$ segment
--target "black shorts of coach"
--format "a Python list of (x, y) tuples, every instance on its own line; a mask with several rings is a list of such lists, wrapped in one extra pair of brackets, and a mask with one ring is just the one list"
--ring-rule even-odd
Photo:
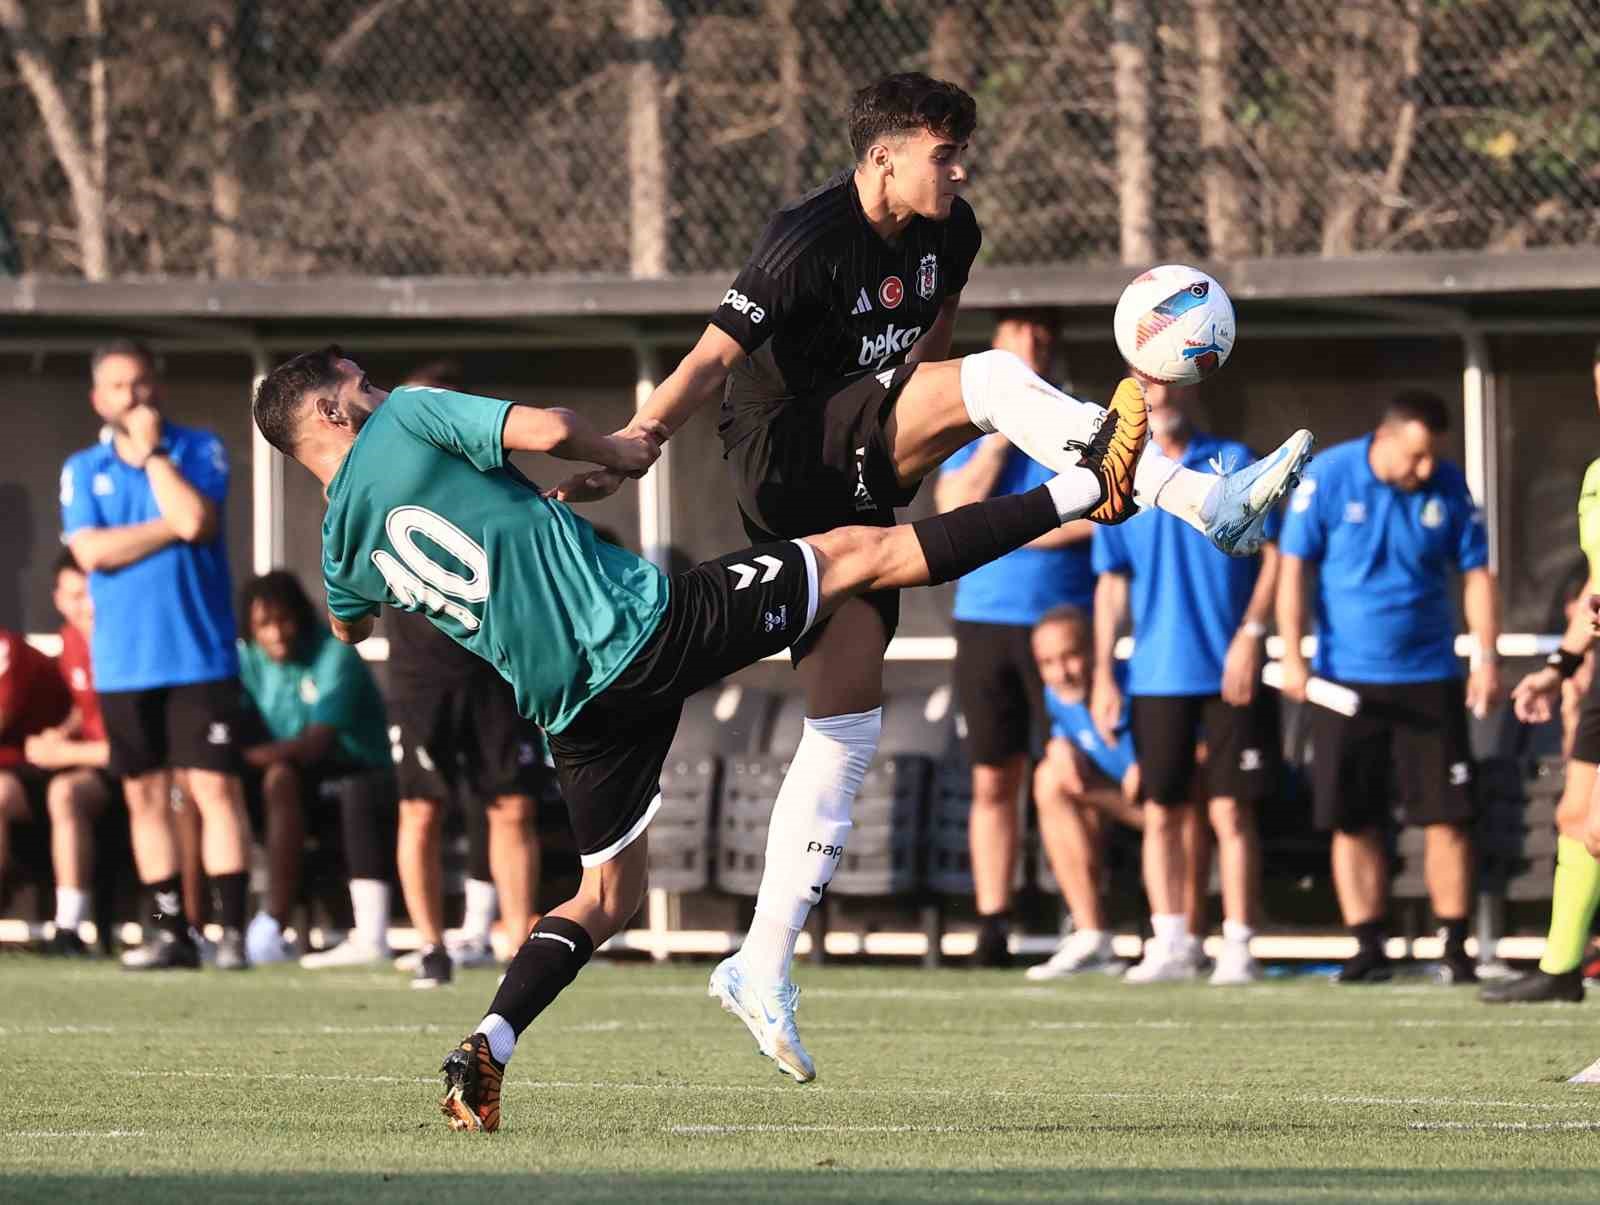
[(542, 758), (538, 728), (519, 714), (511, 685), (485, 664), (484, 671), (469, 683), (440, 690), (428, 690), (402, 682), (396, 682), (387, 705), (391, 750), (401, 799), (446, 802), (473, 812), (501, 796), (541, 797), (550, 773)]
[[(737, 499), (746, 532), (754, 545), (819, 533), (843, 526), (893, 526), (895, 507), (910, 505), (921, 483), (903, 487), (898, 482), (885, 427), (900, 392), (916, 366), (903, 366), (838, 380), (811, 395), (783, 402), (767, 423), (724, 452), (734, 471)], [(861, 596), (882, 616), (887, 638), (893, 639), (899, 620), (899, 591), (887, 590)], [(796, 665), (811, 651), (823, 624), (790, 648)]]
[(958, 710), (958, 728), (969, 765), (1002, 766), (1018, 756), (1032, 754), (1035, 734), (1045, 731), (1043, 687), (1031, 647), (1032, 627), (1024, 625), (956, 621), (954, 625), (956, 644), (954, 679)]
[(1590, 683), (1580, 703), (1571, 753), (1572, 760), (1600, 766), (1600, 673), (1591, 675)]
[[(1259, 691), (1252, 703), (1242, 707), (1229, 704), (1218, 695), (1134, 696), (1131, 701), (1131, 725), (1140, 773), (1141, 793), (1145, 800), (1168, 806), (1185, 804), (1203, 798), (1231, 798), (1254, 805), (1269, 797), (1277, 784), (1281, 757), (1276, 700)], [(1196, 792), (1197, 753), (1202, 742), (1206, 749), (1203, 793)]]
[(118, 778), (135, 777), (163, 769), (196, 769), (237, 775), (241, 770), (242, 737), (255, 711), (237, 677), (132, 691), (100, 692), (98, 696), (109, 746), (109, 773)]
[(587, 703), (564, 730), (548, 737), (584, 867), (601, 865), (616, 856), (644, 831), (660, 806), (660, 775), (677, 729), (684, 699), (728, 674), (793, 644), (814, 622), (818, 601), (817, 563), (810, 547), (790, 540), (751, 548), (697, 566), (670, 578), (668, 605), (655, 632), (618, 677)]
[(1384, 684), (1340, 682), (1361, 696), (1358, 714), (1349, 718), (1322, 707), (1311, 707), (1312, 776), (1315, 820), (1319, 830), (1352, 833), (1387, 825), (1399, 807), (1407, 824), (1469, 824), (1475, 813), (1475, 780), (1462, 679), (1453, 678), (1418, 683)]

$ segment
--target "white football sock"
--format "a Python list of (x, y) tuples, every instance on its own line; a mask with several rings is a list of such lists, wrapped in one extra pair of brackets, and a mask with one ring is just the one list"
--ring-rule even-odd
[(1180, 914), (1152, 914), (1151, 921), (1155, 938), (1169, 950), (1176, 950), (1186, 943), (1189, 937), (1187, 915)]
[(1159, 508), (1181, 519), (1203, 534), (1214, 515), (1222, 476), (1187, 468), (1167, 457), (1155, 443), (1146, 444), (1135, 470), (1134, 500), (1142, 509)]
[(881, 731), (882, 709), (806, 720), (804, 730), (773, 807), (755, 919), (738, 955), (745, 972), (757, 983), (778, 983), (787, 980), (796, 937), (835, 871), (851, 827), (850, 809), (875, 753)]
[(497, 910), (497, 893), (494, 883), (470, 878), (465, 881), (465, 905), (462, 929), (463, 936), (469, 941), (488, 942)]
[[(971, 422), (984, 432), (1000, 432), (1031, 458), (1065, 476), (1075, 477), (1069, 470), (1083, 472), (1078, 452), (1065, 450), (1068, 442), (1089, 443), (1098, 427), (1105, 408), (1069, 396), (1034, 374), (1019, 357), (1008, 351), (993, 349), (961, 359), (962, 396)], [(1210, 497), (1219, 479), (1217, 475), (1184, 468), (1151, 444), (1140, 457), (1135, 476), (1135, 502), (1142, 508), (1158, 507), (1171, 513), (1203, 532), (1215, 509)], [(1064, 520), (1081, 515), (1098, 503), (1100, 486), (1096, 482), (1094, 502), (1073, 514), (1056, 497)]]
[(382, 948), (387, 946), (387, 931), (390, 915), (390, 888), (388, 882), (372, 879), (350, 879), (349, 889), (354, 917), (354, 933), (362, 943), (375, 948)]
[(88, 907), (88, 894), (81, 889), (58, 886), (55, 891), (56, 901), (55, 927), (59, 931), (66, 930), (75, 932), (87, 917)]
[(1254, 935), (1253, 927), (1243, 922), (1225, 919), (1223, 923), (1223, 935), (1226, 943), (1248, 945)]
[(987, 433), (999, 432), (1031, 458), (1061, 474), (1081, 467), (1079, 454), (1064, 447), (1069, 442), (1089, 442), (1098, 427), (1105, 408), (1076, 399), (1058, 390), (1031, 371), (1019, 357), (1008, 351), (993, 349), (964, 357), (961, 362), (961, 383), (963, 398), (971, 423)]
[(473, 1032), (485, 1035), (488, 1040), (492, 1057), (503, 1066), (507, 1064), (514, 1051), (517, 1039), (513, 1026), (498, 1014), (487, 1014)]
[(1076, 468), (1057, 475), (1045, 482), (1045, 487), (1050, 493), (1062, 523), (1081, 518), (1101, 502), (1103, 486), (1099, 477), (1088, 469)]

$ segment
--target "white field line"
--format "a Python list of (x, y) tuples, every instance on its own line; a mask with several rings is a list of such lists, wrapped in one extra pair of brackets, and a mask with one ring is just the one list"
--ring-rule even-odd
[(1587, 1132), (1600, 1131), (1600, 1121), (1564, 1121), (1539, 1123), (1521, 1122), (1479, 1122), (1435, 1121), (1435, 1122), (1411, 1122), (1406, 1128), (1413, 1131), (1495, 1131), (1518, 1132), (1581, 1131)]
[(128, 1130), (115, 1129), (102, 1131), (90, 1130), (35, 1130), (13, 1131), (0, 1130), (0, 1139), (12, 1138), (19, 1139), (73, 1139), (96, 1138), (115, 1139), (138, 1138), (147, 1137), (147, 1132), (143, 1130)]
[[(1040, 1033), (1065, 1032), (1141, 1032), (1240, 1031), (1252, 1033), (1364, 1030), (1382, 1026), (1412, 1030), (1459, 1029), (1566, 1029), (1591, 1027), (1594, 1020), (1581, 1013), (1581, 1006), (1553, 1005), (1568, 1015), (1553, 1017), (1457, 1017), (1299, 1020), (1276, 1022), (1271, 1020), (1219, 1021), (1160, 1018), (1119, 1021), (1075, 1020), (1027, 1021), (1022, 1028)], [(231, 1025), (188, 1024), (186, 1032), (192, 1035), (252, 1035), (273, 1037), (414, 1036), (455, 1036), (459, 1027), (430, 1022), (392, 1024), (348, 1025), (261, 1026), (245, 1029)], [(88, 1037), (130, 1037), (170, 1035), (169, 1027), (33, 1023), (20, 1025), (0, 1025), (0, 1039), (45, 1036)], [(807, 1022), (806, 1032), (865, 1034), (892, 1032), (898, 1035), (940, 1037), (971, 1031), (988, 1031), (991, 1026), (957, 1023), (921, 1026), (881, 1022)], [(572, 1024), (548, 1024), (540, 1027), (540, 1033), (650, 1033), (685, 1030), (682, 1022), (599, 1020)], [(1016, 1029), (1006, 1041), (1019, 1041)]]
[(955, 1125), (822, 1125), (800, 1124), (737, 1124), (725, 1125), (707, 1124), (703, 1125), (676, 1125), (662, 1128), (663, 1132), (686, 1136), (716, 1136), (751, 1133), (880, 1134), (927, 1133), (941, 1134), (975, 1132), (978, 1128)]
[[(619, 1081), (560, 1081), (507, 1079), (507, 1087), (537, 1091), (600, 1091), (662, 1093), (712, 1093), (742, 1095), (789, 1095), (797, 1099), (820, 1095), (960, 1098), (965, 1097), (1084, 1100), (1189, 1101), (1195, 1094), (1152, 1091), (1098, 1091), (1059, 1089), (994, 1089), (967, 1091), (897, 1087), (876, 1088), (808, 1086), (802, 1090), (784, 1086), (659, 1083)], [(1254, 1103), (1262, 1102), (1379, 1107), (1489, 1108), (1528, 1110), (1556, 1110), (1591, 1106), (1592, 1101), (1575, 1096), (1571, 1101), (1538, 1102), (1439, 1097), (1407, 1097), (1308, 1095), (1263, 1098), (1260, 1094), (1207, 1093), (1206, 1100)], [(438, 1076), (390, 1076), (297, 1072), (249, 1072), (222, 1070), (144, 1069), (109, 1073), (132, 1078), (210, 1079), (249, 1082), (321, 1082), (363, 1084), (439, 1084)]]

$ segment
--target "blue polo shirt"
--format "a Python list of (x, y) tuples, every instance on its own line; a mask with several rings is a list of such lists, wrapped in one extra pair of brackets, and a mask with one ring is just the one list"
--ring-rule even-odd
[(1370, 466), (1371, 435), (1332, 447), (1314, 459), (1292, 499), (1282, 538), (1282, 552), (1320, 565), (1315, 605), (1318, 642), (1315, 672), (1340, 681), (1380, 684), (1420, 682), (1460, 677), (1462, 667), (1454, 652), (1455, 617), (1448, 591), (1452, 574), (1488, 565), (1487, 530), (1459, 467), (1440, 460), (1429, 480), (1415, 491), (1405, 492), (1378, 480)]
[[(88, 581), (95, 612), (91, 653), (96, 689), (105, 692), (141, 690), (228, 678), (238, 674), (229, 570), (220, 511), (226, 497), (229, 469), (222, 441), (209, 432), (164, 422), (163, 431), (172, 462), (185, 479), (219, 507), (219, 535), (203, 545), (175, 542), (142, 559), (115, 570), (90, 572)], [(59, 484), (64, 540), (85, 529), (133, 525), (161, 517), (145, 470), (130, 465), (117, 455), (108, 429), (96, 446), (77, 452), (66, 461)]]
[[(1118, 572), (1130, 576), (1130, 601), (1135, 642), (1130, 671), (1130, 694), (1150, 696), (1209, 695), (1220, 694), (1223, 665), (1228, 648), (1244, 616), (1259, 573), (1260, 557), (1235, 558), (1222, 553), (1204, 536), (1179, 519), (1160, 510), (1146, 510), (1117, 526), (1096, 527), (1091, 556), (1096, 573)], [(1243, 444), (1195, 431), (1181, 457), (1183, 467), (1204, 471), (1231, 470), (1255, 461), (1256, 455)], [(1276, 513), (1268, 518), (1267, 538), (1275, 539), (1280, 520)]]
[(1126, 667), (1120, 663), (1115, 672), (1118, 682), (1124, 689), (1123, 710), (1117, 726), (1115, 744), (1108, 744), (1096, 727), (1086, 698), (1072, 701), (1065, 700), (1046, 685), (1044, 698), (1051, 725), (1051, 737), (1067, 740), (1081, 750), (1098, 769), (1113, 781), (1119, 783), (1136, 761), (1130, 726)]
[[(1088, 610), (1092, 605), (1094, 586), (1088, 539), (1060, 549), (1020, 548), (962, 577), (957, 585), (952, 617), (968, 622), (1032, 626), (1048, 610), (1068, 602)], [(1054, 473), (1012, 446), (991, 495), (1021, 494), (1046, 483)], [(960, 468), (973, 459), (980, 441), (976, 439), (944, 461), (943, 471)]]

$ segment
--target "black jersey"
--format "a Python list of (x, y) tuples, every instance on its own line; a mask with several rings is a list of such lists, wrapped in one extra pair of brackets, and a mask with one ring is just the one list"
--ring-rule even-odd
[(915, 341), (931, 327), (946, 299), (963, 291), (982, 238), (972, 207), (958, 196), (946, 221), (915, 217), (891, 245), (866, 221), (850, 169), (774, 215), (710, 321), (737, 341), (748, 356), (730, 372), (719, 427), (726, 446), (736, 445), (788, 402), (816, 394), (823, 385), (901, 364)]

